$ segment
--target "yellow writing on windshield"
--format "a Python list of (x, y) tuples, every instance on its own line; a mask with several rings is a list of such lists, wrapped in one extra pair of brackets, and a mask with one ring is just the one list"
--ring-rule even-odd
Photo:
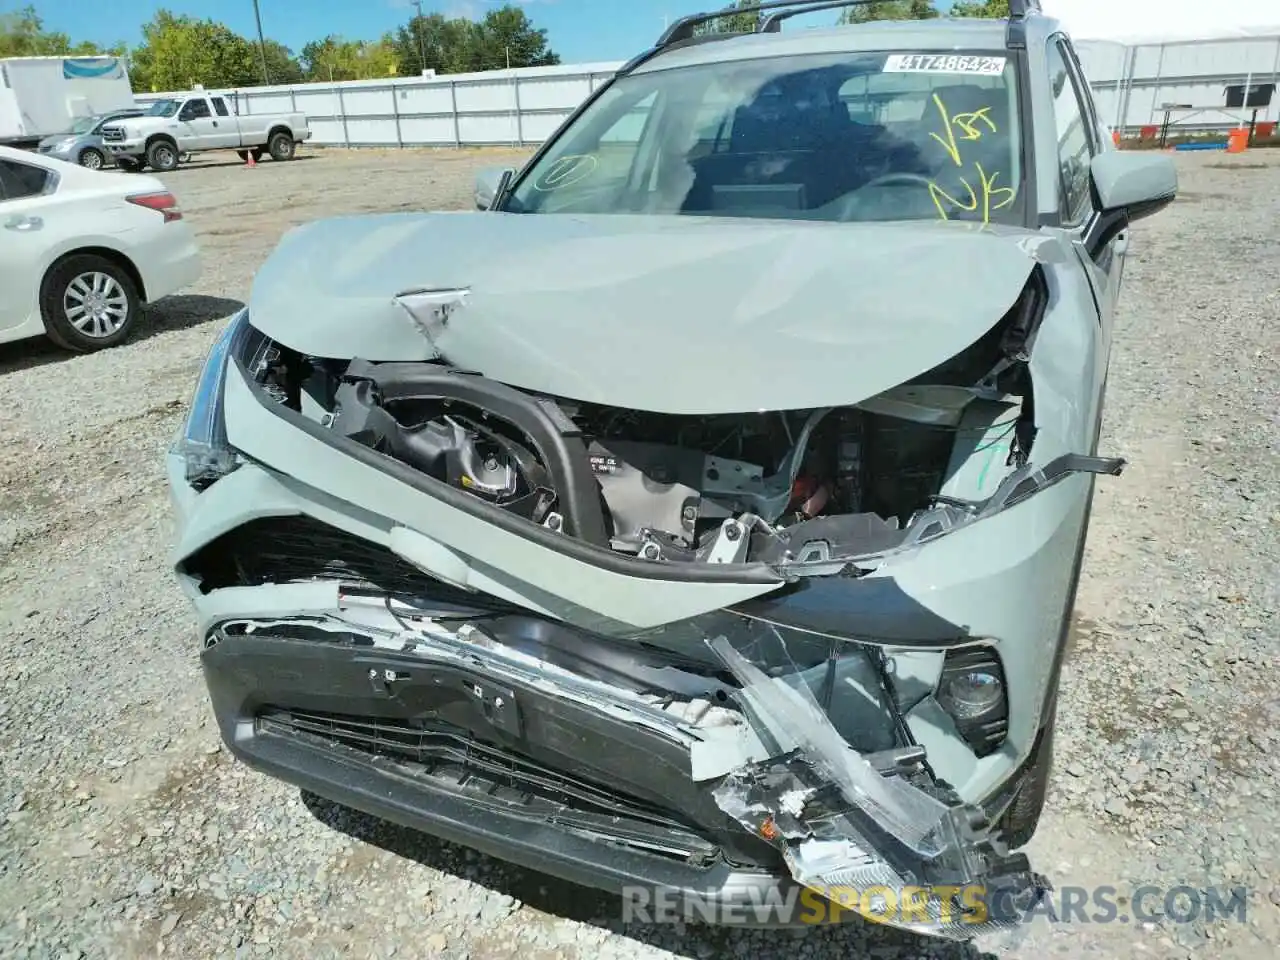
[(982, 138), (982, 127), (986, 127), (991, 133), (998, 133), (997, 124), (988, 116), (992, 107), (988, 106), (975, 111), (952, 115), (938, 94), (934, 93), (932, 98), (942, 119), (944, 134), (933, 133), (929, 135), (944, 147), (956, 166), (963, 166), (960, 146), (961, 142), (974, 141)]
[(1014, 188), (996, 186), (1001, 173), (987, 174), (980, 163), (974, 163), (978, 185), (977, 190), (970, 182), (970, 177), (961, 177), (960, 184), (968, 195), (967, 199), (959, 198), (944, 190), (935, 182), (929, 182), (930, 196), (939, 212), (940, 219), (950, 220), (950, 213), (957, 210), (970, 213), (980, 212), (982, 224), (988, 224), (993, 211), (999, 210), (1012, 204), (1017, 196)]
[[(998, 186), (1002, 173), (998, 171), (987, 172), (980, 163), (974, 162), (971, 170), (959, 179), (960, 190), (945, 189), (935, 181), (929, 181), (930, 196), (942, 220), (948, 220), (956, 213), (978, 214), (982, 225), (989, 225), (991, 214), (1012, 204), (1016, 198), (1016, 188)], [(985, 134), (999, 134), (998, 126), (990, 116), (991, 106), (970, 111), (952, 114), (941, 97), (935, 92), (932, 99), (941, 120), (941, 132), (931, 132), (930, 136), (941, 145), (955, 166), (966, 167), (965, 148), (971, 142), (981, 140)]]

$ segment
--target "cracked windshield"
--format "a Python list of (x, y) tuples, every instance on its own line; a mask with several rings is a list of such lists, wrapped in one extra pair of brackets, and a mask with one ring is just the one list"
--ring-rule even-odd
[(1021, 225), (1023, 214), (1015, 65), (1004, 56), (979, 52), (901, 51), (753, 60), (636, 73), (609, 87), (518, 183), (506, 208), (512, 212), (681, 214), (842, 221), (937, 219)]

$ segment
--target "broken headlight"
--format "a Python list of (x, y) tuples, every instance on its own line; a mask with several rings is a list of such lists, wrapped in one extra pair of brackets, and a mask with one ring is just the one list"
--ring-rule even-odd
[(207, 356), (191, 401), (187, 417), (172, 449), (184, 459), (186, 481), (196, 487), (206, 486), (235, 469), (239, 459), (227, 440), (224, 413), (224, 391), (227, 365), (242, 347), (252, 330), (249, 324), (247, 308), (232, 317), (218, 337)]

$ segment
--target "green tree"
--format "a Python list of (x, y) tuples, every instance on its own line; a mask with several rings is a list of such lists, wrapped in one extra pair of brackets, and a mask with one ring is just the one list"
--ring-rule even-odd
[(439, 13), (416, 17), (397, 30), (393, 40), (394, 50), (401, 74), (407, 76), (420, 75), (425, 68), (441, 74), (467, 72), (478, 62), (478, 23), (461, 18), (447, 19)]
[[(726, 15), (698, 25), (694, 29), (694, 36), (705, 35), (711, 33), (751, 33), (758, 29), (763, 19), (761, 12), (757, 10), (744, 10), (744, 12)], [(739, 8), (750, 8), (756, 6), (759, 0), (736, 0), (734, 5)]]
[(839, 22), (849, 24), (883, 20), (916, 20), (936, 18), (940, 15), (932, 0), (878, 0), (878, 2), (847, 8), (840, 16)]
[(334, 35), (327, 36), (323, 40), (311, 42), (304, 46), (300, 55), (301, 65), (306, 80), (323, 82), (383, 78), (397, 74), (397, 63), (393, 36), (389, 34), (374, 42), (353, 41)]
[(401, 74), (407, 76), (419, 75), (424, 68), (441, 74), (479, 71), (517, 67), (555, 65), (561, 58), (548, 46), (545, 29), (535, 28), (522, 8), (509, 4), (498, 9), (489, 11), (481, 21), (457, 18), (448, 19), (438, 13), (414, 18), (397, 30), (391, 42)]
[[(300, 83), (304, 78), (303, 69), (291, 50), (279, 42), (268, 39), (265, 43), (265, 57), (267, 65), (267, 74), (271, 84)], [(258, 54), (260, 64), (261, 54)]]
[(1007, 18), (1010, 14), (1009, 4), (1008, 0), (958, 0), (952, 6), (950, 15), (954, 17), (1002, 18)]
[(559, 64), (561, 58), (548, 46), (546, 30), (535, 28), (522, 7), (509, 4), (488, 12), (479, 24), (476, 39), (479, 70), (501, 69), (507, 66), (516, 67), (549, 66)]
[[(236, 33), (222, 23), (209, 19), (200, 20), (161, 9), (150, 22), (142, 27), (143, 43), (133, 51), (129, 68), (134, 90), (169, 91), (187, 90), (198, 84), (211, 88), (251, 86), (263, 83), (262, 54), (256, 43)], [(265, 43), (267, 74), (271, 83), (297, 82), (302, 79), (302, 69), (288, 48), (274, 41)]]
[(61, 55), (88, 56), (99, 54), (122, 56), (125, 51), (125, 44), (119, 43), (105, 48), (91, 42), (72, 43), (66, 33), (45, 31), (42, 19), (34, 6), (29, 5), (16, 11), (0, 14), (0, 57)]

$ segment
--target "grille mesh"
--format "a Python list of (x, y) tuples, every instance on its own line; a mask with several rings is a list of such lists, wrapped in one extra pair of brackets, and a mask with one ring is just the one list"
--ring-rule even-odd
[(383, 546), (305, 516), (257, 519), (216, 538), (185, 561), (183, 570), (199, 579), (205, 591), (231, 586), (248, 586), (316, 580), (337, 580), (355, 586), (401, 596), (425, 597), (474, 607), (478, 604), (477, 595), (449, 586), (418, 569)]
[(428, 726), (409, 720), (266, 707), (256, 715), (258, 733), (306, 737), (343, 746), (370, 756), (399, 763), (404, 771), (479, 793), (488, 799), (554, 817), (559, 821), (597, 829), (653, 849), (666, 845), (690, 855), (711, 856), (717, 848), (687, 824), (654, 806), (612, 789), (567, 776), (498, 747), (478, 742), (459, 730), (438, 725)]

